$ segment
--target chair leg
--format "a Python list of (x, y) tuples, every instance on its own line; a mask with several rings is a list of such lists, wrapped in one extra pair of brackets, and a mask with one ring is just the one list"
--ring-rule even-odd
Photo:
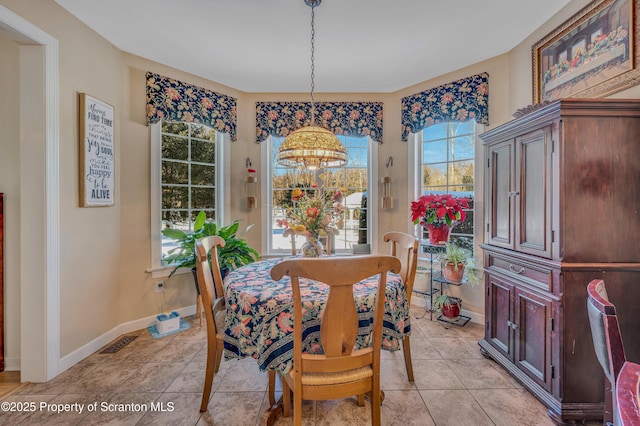
[(202, 298), (200, 294), (197, 295), (196, 303), (196, 307), (197, 315), (199, 319), (199, 324), (201, 328), (203, 324), (203, 303)]
[(414, 382), (414, 376), (411, 357), (410, 344), (410, 336), (404, 336), (402, 345), (406, 368), (409, 382)]
[(381, 418), (381, 409), (380, 407), (382, 402), (380, 384), (379, 379), (373, 384), (371, 406), (372, 422), (372, 426), (380, 426)]
[(359, 394), (361, 395), (357, 395), (357, 402), (360, 407), (364, 406), (365, 394)]
[(222, 355), (223, 351), (223, 346), (224, 344), (222, 340), (217, 340), (216, 344), (215, 361), (215, 366), (214, 373), (216, 374), (218, 373), (221, 362)]
[(281, 376), (282, 386), (282, 396), (284, 405), (283, 412), (283, 417), (289, 417), (291, 414), (291, 390), (288, 385), (284, 376)]
[(217, 345), (214, 340), (213, 345), (208, 342), (207, 347), (207, 354), (206, 369), (204, 386), (200, 412), (204, 412), (207, 411), (208, 402), (211, 392), (214, 373), (215, 365), (215, 357), (216, 349)]
[(301, 391), (296, 391), (294, 388), (293, 394), (294, 404), (293, 409), (294, 413), (294, 426), (302, 426), (302, 398)]

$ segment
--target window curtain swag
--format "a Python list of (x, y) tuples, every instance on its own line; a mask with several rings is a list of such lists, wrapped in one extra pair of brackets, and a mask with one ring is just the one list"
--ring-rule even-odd
[(484, 72), (412, 95), (402, 98), (401, 108), (402, 120), (402, 141), (407, 141), (409, 133), (417, 133), (430, 126), (441, 122), (474, 120), (479, 124), (489, 125), (488, 108), (488, 73)]
[(147, 71), (146, 75), (147, 115), (147, 126), (161, 120), (198, 123), (206, 125), (220, 132), (229, 134), (232, 141), (237, 141), (237, 114), (235, 98), (153, 73)]

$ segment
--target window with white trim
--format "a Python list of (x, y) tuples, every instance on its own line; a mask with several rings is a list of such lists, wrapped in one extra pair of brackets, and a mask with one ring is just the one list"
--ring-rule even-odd
[[(291, 250), (291, 240), (283, 235), (284, 229), (277, 224), (277, 220), (286, 218), (286, 210), (292, 206), (291, 193), (295, 187), (308, 187), (314, 182), (328, 191), (343, 188), (345, 197), (343, 202), (345, 209), (341, 223), (340, 234), (334, 237), (332, 246), (336, 253), (351, 253), (355, 244), (369, 244), (373, 253), (376, 237), (373, 232), (375, 228), (375, 201), (377, 197), (377, 189), (375, 173), (370, 166), (377, 157), (377, 143), (366, 137), (338, 136), (347, 150), (348, 162), (346, 166), (341, 168), (332, 168), (315, 171), (294, 169), (277, 164), (278, 150), (285, 138), (272, 136), (262, 144), (263, 152), (263, 178), (265, 182), (263, 196), (266, 208), (265, 214), (267, 226), (263, 235), (263, 252), (270, 254), (288, 254)], [(296, 236), (296, 247), (301, 247), (304, 242), (304, 237)], [(374, 206), (371, 213), (370, 206)]]
[(163, 267), (162, 257), (175, 245), (174, 241), (161, 235), (162, 228), (169, 226), (186, 231), (191, 231), (197, 214), (204, 210), (208, 219), (220, 224), (224, 217), (222, 205), (225, 179), (222, 166), (225, 153), (223, 146), (224, 135), (207, 126), (196, 123), (162, 121), (152, 126), (152, 176), (151, 181), (152, 215), (152, 268)]
[[(449, 194), (470, 199), (465, 221), (457, 224), (453, 228), (451, 234), (451, 241), (473, 252), (474, 222), (475, 164), (476, 128), (475, 121), (471, 120), (465, 122), (446, 122), (430, 126), (415, 135), (415, 151), (416, 155), (415, 176), (415, 199), (420, 196), (431, 193), (440, 194)], [(428, 239), (427, 231), (421, 227), (417, 227), (420, 232), (419, 237), (424, 240)]]

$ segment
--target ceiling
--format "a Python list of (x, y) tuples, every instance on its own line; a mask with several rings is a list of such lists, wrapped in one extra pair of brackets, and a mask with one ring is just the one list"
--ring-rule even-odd
[[(392, 92), (509, 51), (523, 40), (571, 0), (325, 0), (315, 10), (316, 43), (315, 54), (315, 92)], [(63, 7), (120, 49), (246, 92), (306, 92), (310, 90), (311, 8), (298, 0), (55, 0)]]

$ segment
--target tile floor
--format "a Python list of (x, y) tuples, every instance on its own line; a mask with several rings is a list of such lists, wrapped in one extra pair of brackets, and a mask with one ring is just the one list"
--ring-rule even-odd
[[(201, 414), (199, 410), (206, 357), (206, 332), (194, 318), (189, 318), (192, 324), (191, 329), (159, 339), (153, 339), (146, 330), (138, 331), (139, 337), (115, 354), (95, 353), (47, 383), (31, 384), (1, 400), (16, 409), (29, 410), (35, 402), (35, 411), (6, 411), (7, 404), (1, 404), (0, 425), (217, 425), (234, 426), (258, 425), (263, 411), (267, 408), (267, 374), (259, 371), (254, 360), (224, 361), (214, 381), (208, 412)], [(382, 406), (382, 425), (506, 425), (552, 425), (543, 406), (495, 363), (482, 357), (476, 343), (482, 336), (482, 327), (471, 322), (464, 327), (445, 328), (427, 315), (424, 319), (412, 319), (413, 332), (411, 340), (415, 383), (408, 383), (402, 353), (382, 351), (382, 385), (386, 398)], [(304, 402), (303, 424), (338, 426), (371, 424), (369, 406), (358, 407), (354, 398), (334, 401)], [(57, 413), (45, 408), (41, 409), (41, 403), (70, 410)], [(277, 425), (292, 425), (291, 418), (279, 418)], [(90, 413), (87, 407), (96, 403), (98, 408)], [(82, 405), (85, 409), (80, 413), (77, 407)], [(151, 402), (155, 403), (155, 411), (151, 409)]]

